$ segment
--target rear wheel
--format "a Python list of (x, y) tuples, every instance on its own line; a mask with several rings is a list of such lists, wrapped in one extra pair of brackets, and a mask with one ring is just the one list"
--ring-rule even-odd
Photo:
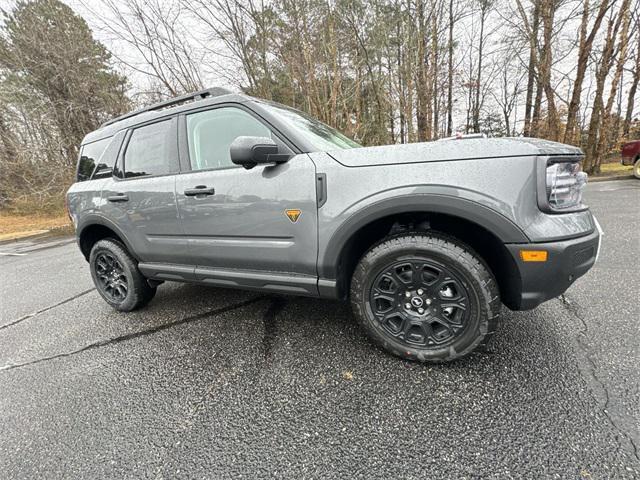
[(92, 248), (89, 261), (92, 277), (96, 288), (105, 301), (115, 309), (121, 311), (132, 311), (145, 305), (155, 296), (156, 288), (149, 285), (146, 278), (138, 270), (136, 261), (119, 241), (109, 239), (104, 239), (97, 242)]
[(633, 173), (636, 178), (640, 179), (640, 157), (638, 157), (635, 162), (634, 164)]
[(469, 247), (456, 239), (435, 233), (423, 234), (416, 233), (389, 238), (376, 245), (363, 256), (356, 268), (351, 282), (351, 302), (356, 317), (372, 339), (390, 352), (401, 357), (426, 362), (442, 362), (461, 358), (488, 341), (494, 332), (499, 314), (500, 302), (496, 281), (486, 265)]

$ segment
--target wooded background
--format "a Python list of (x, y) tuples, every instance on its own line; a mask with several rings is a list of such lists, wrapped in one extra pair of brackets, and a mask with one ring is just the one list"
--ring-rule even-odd
[(170, 0), (68, 0), (39, 0), (0, 3), (4, 7), (0, 36), (0, 208), (12, 210), (60, 208), (63, 193), (72, 181), (81, 138), (111, 117), (155, 101), (217, 84), (296, 107), (339, 129), (364, 145), (427, 141), (464, 132), (484, 132), (491, 136), (534, 136), (581, 146), (586, 154), (584, 169), (591, 174), (626, 140), (640, 138), (638, 85), (640, 78), (640, 0)]

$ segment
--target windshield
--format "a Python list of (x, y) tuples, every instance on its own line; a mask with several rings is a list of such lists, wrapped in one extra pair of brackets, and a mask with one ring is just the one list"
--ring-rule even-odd
[(352, 140), (333, 128), (297, 110), (277, 104), (264, 102), (260, 102), (263, 107), (306, 139), (318, 151), (357, 148), (362, 147), (358, 143)]

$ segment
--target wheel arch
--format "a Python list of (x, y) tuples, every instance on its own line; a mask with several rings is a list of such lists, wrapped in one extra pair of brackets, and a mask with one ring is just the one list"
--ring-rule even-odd
[(112, 222), (101, 216), (91, 216), (83, 220), (82, 224), (78, 226), (78, 242), (81, 252), (88, 262), (92, 247), (99, 241), (106, 238), (112, 238), (122, 243), (133, 257), (139, 260), (136, 255), (126, 237), (118, 227)]
[(499, 285), (504, 304), (515, 304), (521, 284), (518, 270), (504, 243), (525, 243), (530, 241), (521, 229), (510, 220), (496, 211), (475, 202), (458, 197), (443, 195), (410, 195), (390, 199), (370, 205), (349, 217), (333, 235), (324, 250), (325, 254), (319, 260), (320, 285), (335, 283), (333, 296), (344, 298), (348, 295), (350, 279), (361, 256), (372, 246), (387, 236), (405, 231), (438, 231), (452, 236), (469, 245), (487, 264), (493, 273)]

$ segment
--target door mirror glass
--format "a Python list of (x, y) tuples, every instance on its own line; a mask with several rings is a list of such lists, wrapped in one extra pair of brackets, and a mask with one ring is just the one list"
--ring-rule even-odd
[(239, 136), (230, 144), (230, 156), (233, 163), (242, 166), (247, 169), (252, 168), (260, 164), (265, 164), (274, 165), (285, 162), (289, 160), (289, 154), (279, 154), (279, 149), (275, 141), (267, 137)]

